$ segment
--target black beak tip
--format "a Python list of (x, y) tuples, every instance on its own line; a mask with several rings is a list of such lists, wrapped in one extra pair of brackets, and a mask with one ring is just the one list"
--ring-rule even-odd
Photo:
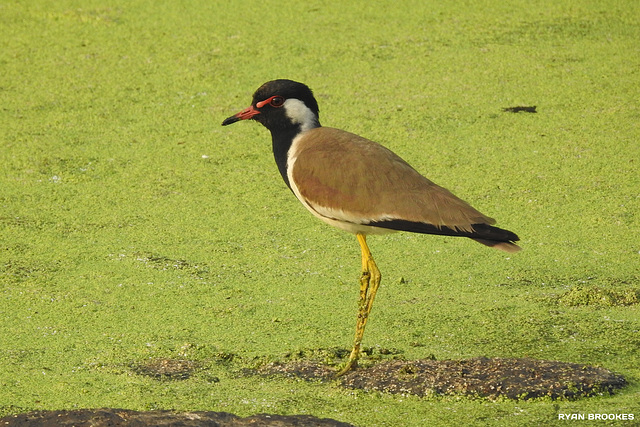
[(240, 119), (235, 116), (230, 116), (232, 117), (229, 117), (222, 122), (222, 126), (226, 126), (236, 122), (240, 120)]

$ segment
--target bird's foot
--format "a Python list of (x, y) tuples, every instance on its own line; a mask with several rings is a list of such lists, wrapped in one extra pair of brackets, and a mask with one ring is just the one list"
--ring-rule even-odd
[(345, 366), (340, 369), (334, 376), (334, 378), (338, 378), (357, 368), (358, 362), (357, 355), (354, 359), (350, 356), (349, 360), (346, 362)]

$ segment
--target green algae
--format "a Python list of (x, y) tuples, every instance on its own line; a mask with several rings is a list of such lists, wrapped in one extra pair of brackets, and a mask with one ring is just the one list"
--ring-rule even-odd
[[(625, 302), (638, 286), (640, 211), (638, 64), (638, 6), (632, 2), (512, 2), (392, 3), (204, 2), (80, 2), (69, 1), (5, 2), (0, 5), (0, 189), (0, 415), (38, 409), (112, 407), (231, 411), (244, 416), (259, 412), (308, 413), (363, 425), (534, 425), (554, 423), (559, 412), (639, 413), (638, 304), (595, 304), (599, 296)], [(344, 391), (328, 385), (239, 377), (211, 362), (217, 354), (240, 354), (244, 360), (350, 344), (354, 327), (360, 259), (355, 238), (332, 231), (306, 213), (282, 183), (271, 158), (269, 134), (255, 123), (221, 129), (220, 121), (248, 104), (253, 89), (277, 76), (308, 82), (319, 98), (322, 123), (355, 132), (387, 145), (428, 176), (520, 235), (524, 251), (509, 257), (464, 240), (402, 234), (369, 239), (383, 278), (363, 345), (402, 349), (404, 358), (528, 357), (599, 365), (624, 375), (631, 384), (616, 395), (565, 402), (488, 403), (454, 398), (419, 398)], [(131, 363), (162, 358), (188, 360), (199, 366), (197, 375), (170, 384), (132, 373)], [(502, 109), (520, 105), (537, 105), (537, 114), (510, 114)], [(568, 286), (595, 276), (584, 289)]]

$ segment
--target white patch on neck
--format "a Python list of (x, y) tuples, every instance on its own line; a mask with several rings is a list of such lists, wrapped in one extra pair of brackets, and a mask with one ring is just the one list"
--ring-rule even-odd
[(319, 123), (317, 115), (301, 101), (297, 99), (291, 98), (285, 101), (284, 106), (287, 117), (295, 124), (299, 124), (301, 128), (301, 133), (319, 126)]

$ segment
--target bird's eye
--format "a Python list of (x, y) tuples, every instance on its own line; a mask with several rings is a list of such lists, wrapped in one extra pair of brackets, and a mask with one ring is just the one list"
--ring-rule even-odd
[(285, 102), (284, 98), (279, 96), (276, 96), (271, 98), (270, 105), (273, 107), (281, 107), (284, 103)]
[(282, 107), (285, 101), (283, 97), (275, 95), (263, 101), (257, 102), (256, 105), (257, 108), (261, 108), (268, 104), (273, 107), (277, 108)]

